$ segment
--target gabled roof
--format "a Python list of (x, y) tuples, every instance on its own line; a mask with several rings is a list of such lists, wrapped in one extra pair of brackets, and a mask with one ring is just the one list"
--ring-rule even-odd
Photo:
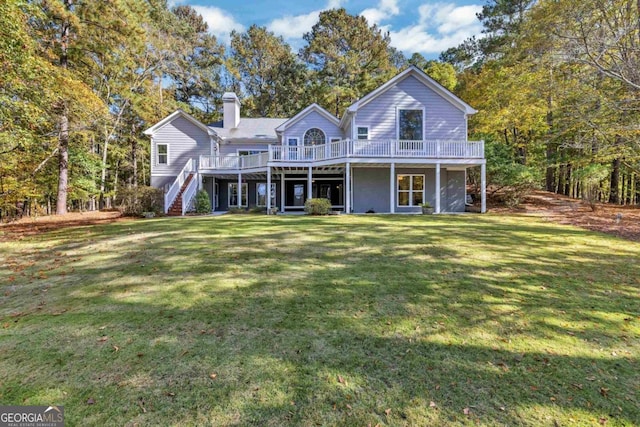
[(280, 133), (284, 132), (287, 128), (291, 126), (303, 118), (310, 113), (314, 111), (320, 114), (329, 120), (337, 126), (339, 125), (339, 120), (325, 109), (315, 103), (313, 103), (297, 114), (293, 117), (286, 121), (276, 128), (276, 132)]
[(226, 129), (222, 127), (222, 122), (218, 122), (210, 125), (210, 129), (219, 137), (224, 140), (237, 139), (256, 139), (264, 141), (277, 140), (277, 136), (274, 129), (289, 119), (267, 118), (241, 118), (237, 127), (232, 129)]
[(179, 117), (182, 117), (189, 121), (209, 135), (214, 136), (215, 134), (209, 127), (203, 124), (191, 115), (180, 109), (179, 109), (174, 112), (162, 120), (143, 132), (147, 135), (152, 135), (166, 125), (170, 123), (175, 119)]
[(408, 68), (385, 83), (350, 105), (343, 116), (341, 126), (344, 125), (345, 118), (387, 91), (411, 75), (419, 80), (419, 81), (466, 114), (474, 114), (478, 111), (452, 93), (430, 77), (422, 70), (413, 65)]

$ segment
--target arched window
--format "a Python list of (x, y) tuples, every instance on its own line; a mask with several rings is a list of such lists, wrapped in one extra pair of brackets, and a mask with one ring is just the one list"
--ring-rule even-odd
[(326, 143), (326, 139), (325, 135), (323, 131), (317, 128), (311, 128), (305, 133), (304, 138), (304, 145), (318, 145)]

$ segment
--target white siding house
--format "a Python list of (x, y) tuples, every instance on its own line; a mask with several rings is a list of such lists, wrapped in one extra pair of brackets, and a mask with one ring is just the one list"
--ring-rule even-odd
[(316, 104), (312, 104), (290, 119), (241, 118), (238, 98), (232, 93), (224, 93), (224, 117), (222, 123), (206, 126), (184, 112), (177, 111), (145, 132), (152, 137), (151, 164), (152, 185), (166, 188), (165, 207), (167, 211), (179, 201), (187, 207), (197, 188), (204, 188), (209, 194), (215, 210), (256, 206), (283, 211), (302, 210), (306, 198), (329, 198), (334, 209), (350, 213), (378, 212), (391, 213), (419, 212), (422, 203), (431, 203), (437, 213), (465, 211), (467, 168), (479, 166), (482, 178), (482, 212), (486, 210), (484, 143), (480, 141), (467, 141), (467, 118), (476, 111), (417, 68), (410, 67), (348, 107), (340, 120)]

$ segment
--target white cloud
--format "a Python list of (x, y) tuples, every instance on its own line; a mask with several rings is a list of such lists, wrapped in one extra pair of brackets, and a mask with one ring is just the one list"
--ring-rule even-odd
[(437, 3), (435, 4), (424, 4), (418, 8), (419, 18), (418, 23), (390, 33), (393, 46), (408, 54), (416, 52), (424, 54), (436, 54), (453, 46), (457, 46), (466, 39), (481, 32), (482, 26), (475, 15), (482, 10), (482, 5), (457, 6), (451, 3)]
[(274, 33), (281, 36), (286, 39), (295, 39), (302, 38), (303, 35), (311, 30), (312, 26), (318, 22), (320, 11), (314, 11), (307, 14), (294, 16), (290, 15), (275, 19), (268, 24), (267, 28)]
[(235, 30), (240, 32), (244, 30), (244, 26), (237, 21), (235, 19), (231, 14), (219, 8), (211, 6), (192, 6), (205, 20), (209, 27), (209, 31), (216, 36), (218, 40), (228, 44), (230, 40), (230, 35), (231, 31)]
[(365, 17), (370, 25), (376, 24), (380, 24), (381, 22), (399, 14), (400, 10), (397, 4), (397, 0), (380, 0), (378, 6), (375, 8), (369, 8), (364, 10), (359, 14)]
[(296, 39), (301, 39), (304, 34), (311, 31), (312, 27), (318, 22), (320, 13), (325, 10), (340, 8), (345, 0), (328, 0), (325, 8), (313, 11), (306, 14), (291, 16), (293, 15), (287, 15), (283, 17), (272, 20), (267, 26), (268, 29), (277, 35), (281, 36), (291, 43), (292, 41), (296, 44)]

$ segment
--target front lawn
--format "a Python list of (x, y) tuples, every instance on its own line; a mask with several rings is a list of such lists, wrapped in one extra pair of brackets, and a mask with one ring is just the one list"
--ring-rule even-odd
[(0, 244), (0, 404), (31, 405), (64, 405), (67, 425), (346, 425), (469, 425), (628, 426), (640, 424), (640, 244), (527, 217), (443, 216), (341, 216), (337, 217), (261, 216), (198, 217), (144, 220), (58, 230)]

